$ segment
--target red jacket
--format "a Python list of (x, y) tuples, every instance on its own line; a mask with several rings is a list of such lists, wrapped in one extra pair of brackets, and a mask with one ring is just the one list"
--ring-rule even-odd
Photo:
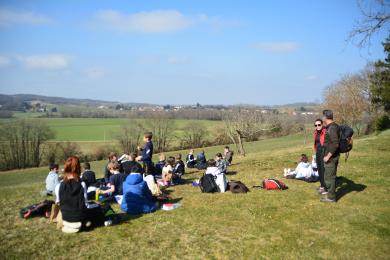
[[(321, 131), (320, 136), (320, 144), (323, 145), (324, 143), (325, 138), (326, 130), (324, 127)], [(316, 144), (317, 130), (314, 130), (314, 152), (316, 152)]]

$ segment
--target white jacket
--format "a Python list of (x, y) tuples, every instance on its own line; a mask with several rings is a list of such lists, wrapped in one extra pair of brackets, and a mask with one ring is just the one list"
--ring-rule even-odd
[(219, 168), (217, 167), (208, 167), (206, 171), (206, 174), (211, 174), (215, 177), (216, 177), (215, 181), (220, 190), (220, 192), (224, 193), (226, 191), (227, 187), (227, 179), (225, 174), (221, 172)]
[(300, 162), (295, 170), (296, 177), (294, 178), (306, 178), (306, 179), (311, 177), (313, 173), (313, 171), (311, 163), (307, 162)]

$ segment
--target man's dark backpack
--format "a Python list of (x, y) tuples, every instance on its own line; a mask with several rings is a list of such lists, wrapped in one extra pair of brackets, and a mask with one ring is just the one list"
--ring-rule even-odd
[(215, 177), (211, 174), (205, 174), (204, 176), (200, 178), (199, 186), (202, 192), (205, 193), (211, 193), (218, 192), (220, 191), (215, 181)]
[(339, 145), (339, 149), (340, 153), (347, 153), (351, 151), (353, 147), (353, 136), (354, 132), (352, 128), (350, 126), (344, 125), (340, 125), (339, 128), (340, 140)]
[(20, 212), (20, 217), (25, 219), (36, 216), (43, 216), (47, 218), (51, 217), (50, 216), (51, 208), (54, 203), (55, 202), (50, 200), (46, 200), (40, 203), (31, 205), (21, 209)]
[(246, 185), (239, 181), (230, 181), (228, 184), (229, 190), (233, 193), (246, 193), (250, 191), (249, 189)]

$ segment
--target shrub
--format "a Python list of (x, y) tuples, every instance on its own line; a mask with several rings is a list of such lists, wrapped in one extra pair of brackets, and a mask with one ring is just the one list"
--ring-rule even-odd
[(388, 115), (382, 115), (376, 120), (375, 127), (376, 131), (382, 131), (390, 128), (390, 119)]

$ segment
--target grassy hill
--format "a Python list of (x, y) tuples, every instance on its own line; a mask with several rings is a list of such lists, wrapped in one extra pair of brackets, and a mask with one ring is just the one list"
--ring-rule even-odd
[[(116, 226), (96, 229), (94, 231), (72, 235), (63, 234), (45, 219), (39, 218), (25, 220), (18, 218), (18, 212), (21, 207), (43, 200), (39, 194), (48, 170), (43, 168), (5, 172), (0, 174), (0, 221), (0, 254), (5, 258), (95, 258), (100, 257), (117, 258), (178, 258), (190, 259), (211, 258), (218, 259), (243, 258), (247, 259), (264, 258), (278, 259), (282, 258), (303, 259), (321, 258), (342, 259), (388, 259), (390, 252), (390, 174), (390, 130), (377, 136), (371, 136), (357, 140), (348, 162), (341, 161), (339, 169), (338, 204), (321, 204), (315, 190), (318, 185), (292, 180), (285, 180), (290, 188), (285, 191), (266, 191), (253, 188), (249, 194), (204, 194), (189, 184), (169, 188), (170, 194), (175, 200), (181, 202), (182, 208), (169, 212), (159, 211), (155, 213), (131, 218)], [(228, 177), (235, 180), (241, 180), (249, 187), (260, 184), (261, 180), (267, 177), (276, 177), (280, 178), (284, 167), (294, 168), (300, 154), (304, 152), (311, 154), (311, 145), (302, 146), (302, 137), (295, 136), (261, 141), (247, 144), (248, 156), (244, 158), (236, 157), (233, 165), (229, 170), (237, 173)], [(199, 171), (189, 171), (185, 178), (189, 183), (201, 175)], [(104, 162), (93, 162), (93, 169), (101, 176)], [(223, 147), (211, 147), (204, 150), (210, 158)]]

